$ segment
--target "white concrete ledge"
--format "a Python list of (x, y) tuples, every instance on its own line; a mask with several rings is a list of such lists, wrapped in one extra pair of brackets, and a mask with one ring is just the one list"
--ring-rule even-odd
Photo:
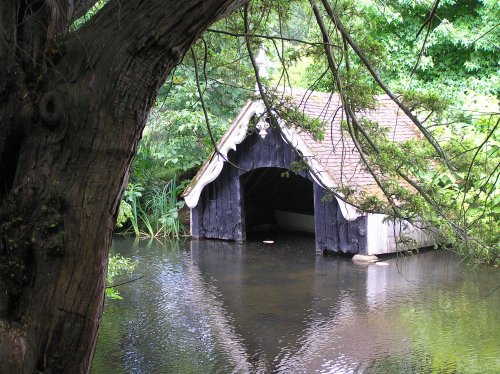
[(363, 255), (357, 254), (353, 256), (352, 261), (356, 263), (366, 264), (369, 263), (374, 263), (378, 261), (379, 261), (378, 257), (374, 255)]

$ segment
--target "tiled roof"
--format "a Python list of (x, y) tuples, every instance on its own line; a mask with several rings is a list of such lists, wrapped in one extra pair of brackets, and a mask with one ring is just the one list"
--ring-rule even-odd
[[(335, 94), (306, 91), (299, 89), (292, 89), (286, 93), (303, 113), (314, 119), (318, 119), (325, 125), (325, 133), (324, 140), (318, 142), (306, 131), (299, 132), (301, 137), (308, 147), (316, 161), (320, 163), (335, 182), (338, 188), (348, 186), (358, 191), (364, 191), (377, 194), (381, 193), (374, 178), (366, 169), (358, 151), (347, 130), (343, 129), (341, 124), (345, 117), (341, 107), (341, 101), (339, 95)], [(363, 117), (377, 122), (381, 126), (389, 128), (388, 139), (396, 142), (400, 142), (414, 138), (420, 138), (421, 134), (412, 122), (388, 96), (377, 96), (376, 109), (359, 114), (358, 119)]]

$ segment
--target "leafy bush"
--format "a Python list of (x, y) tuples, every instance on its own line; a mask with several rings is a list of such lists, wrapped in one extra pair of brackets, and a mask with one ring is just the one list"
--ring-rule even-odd
[(111, 287), (114, 278), (122, 275), (128, 273), (132, 273), (138, 263), (133, 262), (129, 259), (119, 255), (114, 255), (109, 257), (108, 264), (107, 283), (108, 285), (106, 289), (106, 297), (112, 299), (122, 299), (118, 291), (113, 287)]
[(123, 200), (120, 203), (118, 215), (116, 225), (117, 228), (122, 228), (126, 222), (130, 220), (132, 217), (132, 207), (127, 201)]
[[(185, 230), (179, 219), (179, 211), (185, 204), (177, 199), (189, 181), (188, 177), (197, 169), (214, 149), (198, 94), (193, 70), (187, 60), (184, 65), (178, 67), (160, 91), (155, 108), (151, 112), (137, 155), (133, 163), (129, 184), (124, 196), (119, 217), (119, 224), (130, 221), (130, 229), (136, 237), (145, 236), (167, 236), (178, 237), (184, 234)], [(245, 100), (244, 88), (229, 88), (220, 81), (204, 82), (204, 99), (207, 104), (210, 131), (216, 141), (220, 139)], [(228, 75), (235, 74), (234, 70)]]

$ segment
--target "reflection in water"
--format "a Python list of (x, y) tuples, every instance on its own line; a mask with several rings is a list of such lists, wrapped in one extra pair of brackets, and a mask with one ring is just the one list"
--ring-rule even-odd
[(500, 300), (498, 291), (488, 295), (500, 282), (499, 272), (492, 268), (468, 269), (460, 266), (457, 258), (449, 253), (432, 252), (386, 260), (387, 266), (353, 264), (349, 259), (315, 256), (314, 239), (296, 236), (278, 238), (276, 246), (257, 243), (238, 244), (219, 241), (189, 241), (163, 246), (156, 244), (134, 246), (127, 240), (115, 240), (115, 251), (139, 260), (137, 273), (145, 276), (141, 280), (120, 287), (124, 301), (107, 301), (92, 373), (310, 373), (472, 372), (499, 372), (500, 318), (497, 312)]

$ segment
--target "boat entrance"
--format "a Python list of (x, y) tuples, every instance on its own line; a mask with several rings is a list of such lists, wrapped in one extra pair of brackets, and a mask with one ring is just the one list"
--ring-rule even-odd
[(244, 205), (246, 234), (248, 239), (265, 236), (280, 230), (289, 230), (314, 235), (314, 208), (313, 183), (304, 177), (286, 169), (270, 167), (255, 169), (241, 176), (241, 185)]

